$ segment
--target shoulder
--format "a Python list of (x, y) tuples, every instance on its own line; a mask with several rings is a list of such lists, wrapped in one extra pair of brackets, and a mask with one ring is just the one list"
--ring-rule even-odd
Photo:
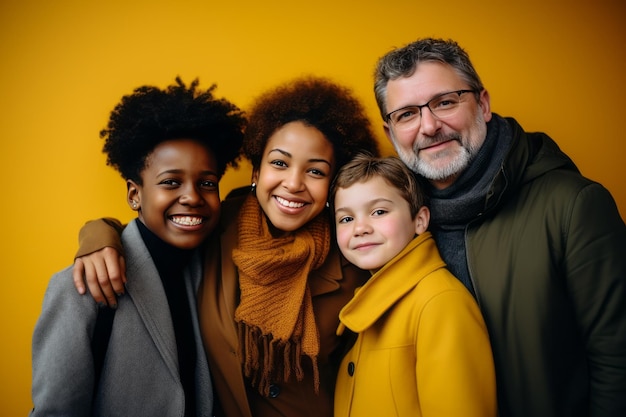
[(454, 305), (460, 300), (464, 300), (472, 303), (473, 297), (464, 285), (446, 268), (439, 268), (425, 276), (412, 291), (412, 296), (420, 298), (423, 305), (433, 302), (449, 302)]
[[(524, 207), (528, 213), (534, 213), (542, 216), (547, 221), (557, 221), (567, 224), (577, 219), (589, 222), (603, 221), (622, 223), (614, 198), (604, 186), (583, 176), (577, 172), (564, 169), (558, 169), (547, 172), (543, 175), (524, 185), (516, 199), (517, 214), (521, 216), (524, 211), (519, 212), (519, 208)], [(603, 220), (597, 217), (604, 216)]]
[(71, 266), (51, 276), (43, 301), (41, 313), (37, 322), (35, 335), (41, 335), (46, 334), (48, 338), (60, 340), (62, 335), (74, 335), (89, 327), (89, 323), (95, 319), (98, 309), (97, 305), (90, 295), (81, 295), (75, 290), (71, 270)]
[(236, 223), (238, 215), (244, 202), (250, 193), (248, 186), (247, 188), (248, 192), (241, 188), (231, 191), (221, 203), (221, 212), (220, 223), (223, 228), (227, 228), (231, 223)]
[(65, 300), (64, 303), (76, 303), (83, 298), (90, 298), (91, 303), (94, 303), (90, 296), (86, 295), (87, 296), (80, 295), (76, 290), (73, 283), (72, 270), (73, 266), (69, 266), (64, 269), (54, 274), (49, 280), (44, 299), (45, 300), (52, 298), (56, 300)]
[(451, 273), (445, 269), (440, 269), (431, 274), (416, 287), (414, 293), (422, 291), (421, 295), (414, 294), (421, 302), (415, 304), (421, 305), (419, 316), (423, 324), (432, 318), (430, 322), (440, 329), (452, 326), (456, 328), (459, 323), (469, 332), (479, 329), (483, 331), (485, 327), (480, 309), (475, 299), (466, 287)]

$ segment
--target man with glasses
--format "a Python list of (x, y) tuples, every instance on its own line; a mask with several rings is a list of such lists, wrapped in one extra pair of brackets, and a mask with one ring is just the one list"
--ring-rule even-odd
[(583, 177), (574, 164), (546, 134), (528, 133), (512, 118), (504, 118), (491, 112), (489, 96), (465, 51), (454, 41), (427, 38), (390, 52), (379, 60), (375, 74), (375, 93), (386, 133), (402, 160), (417, 174), (427, 179), (430, 185), (431, 229), (449, 268), (477, 299), (490, 333), (496, 367), (500, 416), (626, 416), (626, 227), (609, 192), (599, 184)]

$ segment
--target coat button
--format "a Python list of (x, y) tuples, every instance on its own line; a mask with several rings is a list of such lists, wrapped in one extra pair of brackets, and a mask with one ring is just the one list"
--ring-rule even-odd
[(279, 385), (271, 384), (269, 388), (269, 397), (272, 398), (277, 398), (279, 395), (281, 390)]
[(347, 369), (349, 376), (353, 376), (355, 369), (355, 364), (353, 362), (349, 362), (348, 365)]

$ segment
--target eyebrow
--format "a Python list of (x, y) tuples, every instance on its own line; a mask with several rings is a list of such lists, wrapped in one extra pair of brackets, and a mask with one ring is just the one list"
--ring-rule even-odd
[[(273, 152), (278, 152), (285, 156), (290, 157), (288, 158), (293, 158), (292, 154), (279, 148), (275, 148), (268, 151), (268, 155), (269, 155)], [(324, 159), (318, 158), (312, 158), (307, 161), (309, 162), (318, 162), (327, 164), (330, 168), (332, 166), (330, 162)]]
[[(414, 107), (421, 107), (426, 105), (436, 98), (443, 96), (450, 93), (456, 93), (459, 91), (463, 91), (462, 89), (460, 90), (444, 91), (436, 94), (434, 95), (423, 104), (420, 105), (416, 104), (409, 104), (405, 105), (387, 113), (387, 117), (388, 116), (392, 113), (399, 112), (397, 111), (404, 110)], [(472, 90), (467, 90), (470, 91)]]
[[(394, 203), (393, 201), (386, 198), (380, 197), (369, 201), (368, 200), (366, 204), (371, 206), (374, 205), (382, 203), (380, 202)], [(335, 208), (335, 213), (342, 212), (340, 211), (349, 212), (352, 210), (350, 208), (344, 207), (337, 207), (339, 208)]]
[[(160, 176), (172, 174), (180, 174), (184, 172), (184, 170), (182, 169), (169, 169), (171, 170), (166, 170), (158, 173), (157, 176)], [(202, 172), (201, 170), (201, 175), (206, 176), (217, 176), (219, 175), (215, 172), (210, 170), (203, 170)]]

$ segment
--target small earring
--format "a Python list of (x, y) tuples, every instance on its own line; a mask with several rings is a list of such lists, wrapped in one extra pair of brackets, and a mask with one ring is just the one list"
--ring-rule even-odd
[(132, 208), (135, 209), (137, 208), (137, 204), (134, 200), (132, 203)]
[(256, 185), (256, 183), (254, 182), (252, 182), (251, 187), (251, 191), (255, 191)]
[(330, 203), (327, 201), (325, 205), (326, 205), (326, 208), (329, 208), (330, 207)]

